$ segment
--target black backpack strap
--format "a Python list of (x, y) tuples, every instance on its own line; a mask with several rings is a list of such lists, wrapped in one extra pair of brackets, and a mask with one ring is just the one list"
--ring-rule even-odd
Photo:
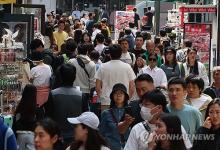
[(144, 121), (142, 123), (144, 127), (146, 130), (146, 131), (150, 132), (151, 130), (151, 129), (148, 124)]
[(83, 68), (83, 69), (88, 77), (89, 79), (90, 77), (88, 72), (85, 68), (85, 65), (83, 61), (79, 58), (77, 58), (77, 61), (81, 68)]
[(133, 66), (134, 57), (132, 53), (130, 52), (129, 51), (130, 58), (131, 56), (132, 64)]

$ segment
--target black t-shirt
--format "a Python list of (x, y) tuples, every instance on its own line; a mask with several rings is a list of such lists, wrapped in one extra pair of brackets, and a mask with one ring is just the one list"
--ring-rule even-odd
[(144, 15), (148, 17), (147, 26), (152, 26), (153, 25), (152, 21), (153, 17), (153, 13), (152, 12), (148, 12)]
[(136, 60), (138, 57), (142, 57), (142, 55), (147, 51), (143, 49), (137, 50), (135, 48), (130, 51), (135, 54)]
[(140, 20), (140, 18), (138, 14), (136, 12), (134, 16), (134, 21), (135, 27), (138, 27), (138, 20)]

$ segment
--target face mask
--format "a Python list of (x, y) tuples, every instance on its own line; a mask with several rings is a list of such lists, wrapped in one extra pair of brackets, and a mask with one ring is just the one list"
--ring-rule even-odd
[(158, 106), (156, 106), (153, 108), (152, 109), (142, 106), (141, 109), (140, 114), (143, 120), (148, 120), (148, 121), (152, 119), (153, 117), (152, 113), (151, 115), (151, 110), (155, 108), (156, 107)]

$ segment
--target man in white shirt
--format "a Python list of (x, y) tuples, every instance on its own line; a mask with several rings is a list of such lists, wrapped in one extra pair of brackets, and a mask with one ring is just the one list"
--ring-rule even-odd
[(113, 87), (116, 83), (121, 83), (125, 85), (128, 90), (129, 96), (132, 97), (134, 92), (134, 86), (135, 88), (134, 81), (135, 77), (136, 77), (130, 65), (127, 64), (121, 61), (120, 59), (122, 52), (120, 45), (116, 44), (114, 44), (109, 47), (109, 50), (111, 59), (109, 62), (101, 64), (101, 65), (97, 72), (96, 73), (95, 77), (96, 79), (96, 90), (99, 97), (100, 97), (102, 108), (101, 107), (102, 110), (109, 107), (110, 103), (110, 97), (109, 97)]
[(119, 43), (122, 49), (122, 54), (120, 60), (132, 66), (133, 67), (135, 63), (136, 59), (134, 54), (130, 52), (128, 52), (129, 47), (129, 43), (128, 39), (124, 38), (120, 38), (122, 39), (119, 39)]
[(148, 74), (153, 78), (155, 87), (166, 88), (167, 86), (167, 78), (165, 73), (162, 69), (157, 67), (157, 62), (158, 58), (157, 54), (153, 53), (149, 54), (148, 58), (149, 62), (149, 66), (145, 67), (140, 70), (139, 74), (147, 73)]

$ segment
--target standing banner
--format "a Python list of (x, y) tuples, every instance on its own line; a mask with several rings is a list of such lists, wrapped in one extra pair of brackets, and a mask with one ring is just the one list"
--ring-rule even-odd
[(184, 26), (184, 39), (188, 39), (193, 42), (192, 43), (193, 47), (197, 49), (199, 58), (202, 63), (206, 66), (207, 72), (211, 71), (209, 69), (211, 50), (211, 39), (212, 25), (210, 24), (205, 24), (189, 23), (185, 23)]
[(116, 11), (115, 30), (115, 40), (117, 40), (119, 36), (120, 31), (127, 27), (129, 27), (129, 22), (134, 22), (134, 12), (122, 11)]

